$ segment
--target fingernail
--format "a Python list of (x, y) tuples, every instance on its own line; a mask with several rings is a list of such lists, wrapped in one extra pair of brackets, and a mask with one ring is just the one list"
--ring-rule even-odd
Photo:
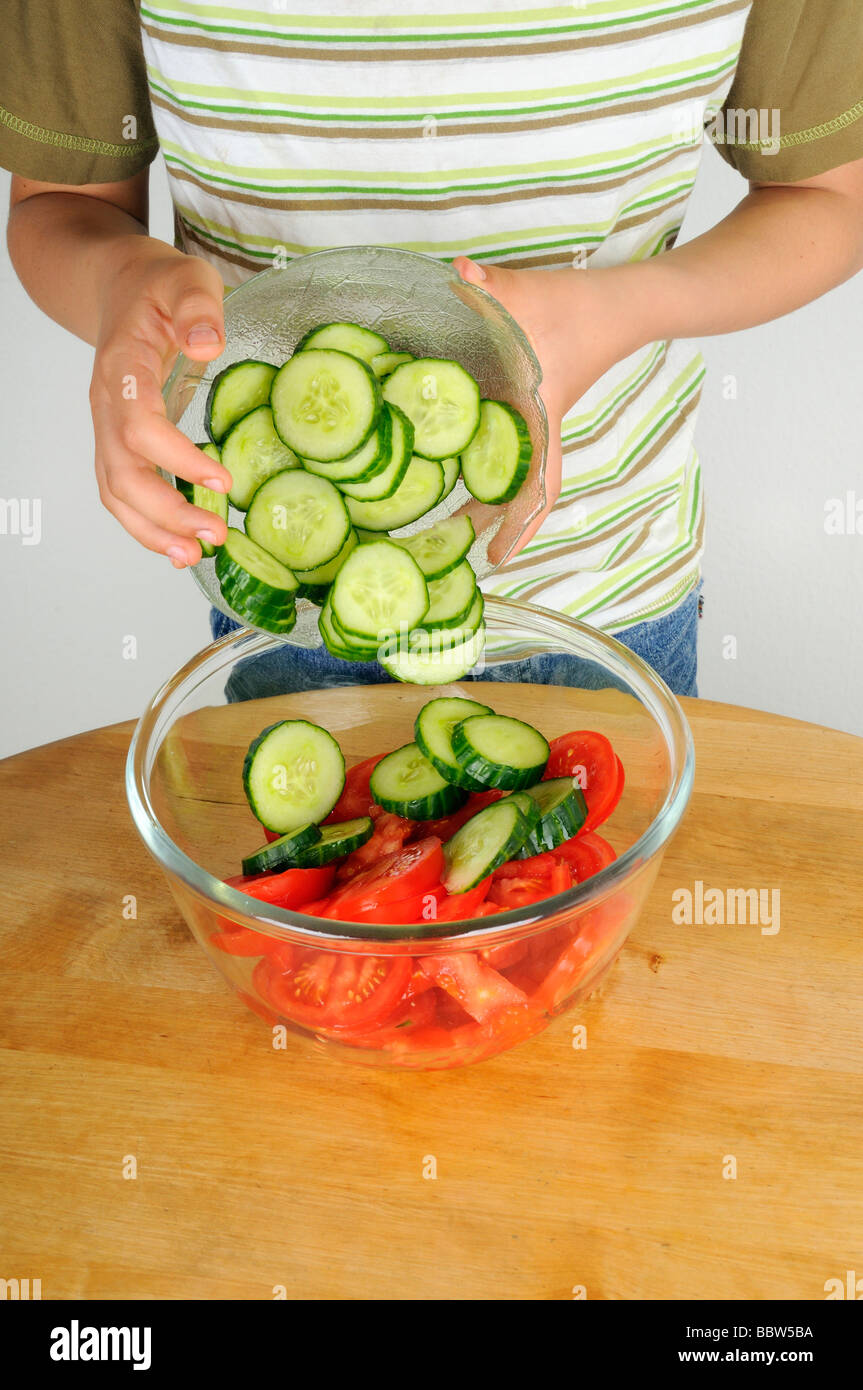
[(184, 550), (178, 546), (173, 546), (168, 548), (166, 554), (171, 561), (175, 568), (183, 568), (186, 564), (186, 558)]
[(208, 344), (216, 344), (220, 342), (220, 334), (209, 324), (202, 323), (194, 326), (187, 332), (186, 339), (188, 345), (193, 346)]
[(486, 270), (481, 266), (469, 259), (468, 263), (470, 267), (475, 273), (478, 279), (484, 282), (487, 278)]
[(203, 486), (213, 491), (224, 493), (228, 491), (228, 486), (221, 477), (214, 479), (208, 479), (204, 480)]
[(218, 543), (215, 534), (211, 531), (205, 529), (197, 532), (196, 534), (196, 538), (203, 541), (208, 544), (214, 546)]

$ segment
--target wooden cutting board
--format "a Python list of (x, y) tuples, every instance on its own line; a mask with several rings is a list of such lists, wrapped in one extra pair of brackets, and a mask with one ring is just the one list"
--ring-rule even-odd
[[(703, 701), (683, 701), (695, 735), (698, 765), (691, 807), (668, 853), (646, 910), (617, 963), (587, 1005), (515, 1051), (472, 1068), (425, 1074), (375, 1072), (322, 1056), (299, 1043), (274, 1053), (267, 1029), (238, 1003), (195, 946), (166, 887), (131, 826), (123, 791), (123, 764), (132, 724), (115, 726), (27, 752), (0, 765), (3, 866), (0, 938), (3, 962), (0, 1134), (0, 1277), (42, 1279), (42, 1298), (296, 1298), (625, 1299), (821, 1299), (828, 1281), (863, 1272), (861, 1205), (863, 901), (863, 741), (815, 726)], [(675, 925), (671, 893), (710, 887), (781, 890), (780, 931), (770, 934), (755, 925)]]

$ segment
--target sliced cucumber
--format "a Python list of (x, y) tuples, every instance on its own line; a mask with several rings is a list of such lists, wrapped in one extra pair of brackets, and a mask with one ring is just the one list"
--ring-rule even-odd
[(357, 452), (342, 459), (331, 462), (322, 462), (310, 459), (302, 459), (303, 465), (308, 471), (325, 477), (336, 484), (349, 483), (358, 483), (372, 479), (387, 469), (392, 461), (393, 451), (392, 433), (394, 412), (386, 403), (382, 408), (376, 428)]
[(549, 756), (549, 745), (543, 736), (531, 726), (515, 718), (497, 715), (481, 715), (470, 717), (454, 727), (452, 738), (453, 753), (458, 764), (468, 776), (488, 788), (495, 787), (510, 790), (519, 790), (532, 785), (540, 779)]
[(462, 893), (473, 887), (502, 864), (516, 855), (526, 840), (528, 833), (527, 822), (513, 798), (505, 798), (486, 807), (468, 820), (443, 846), (445, 865), (442, 880), (449, 893)]
[[(428, 581), (429, 607), (422, 624), (425, 629), (463, 627), (475, 603), (477, 596), (476, 576), (466, 559), (440, 579)], [(482, 613), (481, 607), (478, 615), (481, 621)], [(477, 620), (474, 629), (480, 624)]]
[(375, 766), (370, 779), (370, 789), (375, 802), (396, 815), (417, 820), (429, 820), (446, 815), (462, 806), (467, 798), (467, 792), (447, 781), (426, 758), (416, 743), (409, 743), (385, 757)]
[(268, 404), (258, 407), (232, 425), (222, 442), (221, 461), (231, 475), (230, 502), (239, 510), (246, 510), (254, 493), (264, 480), (275, 473), (286, 469), (299, 467), (300, 462), (296, 455), (284, 445), (275, 430), (272, 412)]
[(298, 597), (312, 597), (312, 592), (323, 589), (328, 590), (337, 573), (349, 555), (358, 543), (356, 533), (351, 529), (344, 545), (336, 557), (330, 561), (313, 569), (302, 571), (293, 571), (300, 586)]
[(285, 720), (269, 726), (250, 744), (243, 766), (243, 785), (252, 812), (265, 828), (282, 834), (310, 823), (318, 823), (330, 813), (342, 792), (345, 779), (344, 760), (336, 740), (325, 729), (304, 720)]
[(541, 822), (541, 814), (536, 801), (524, 790), (509, 793), (509, 797), (518, 807), (524, 817), (528, 827), (529, 835), (525, 845), (519, 853), (521, 857), (526, 857), (528, 851), (526, 847), (531, 841), (532, 833)]
[(384, 382), (384, 398), (402, 409), (413, 423), (415, 432), (414, 451), (427, 458), (438, 460), (462, 453), (477, 431), (480, 421), (480, 395), (477, 383), (459, 363), (448, 359), (418, 358), (397, 368)]
[(481, 657), (485, 643), (485, 628), (483, 623), (475, 633), (466, 634), (459, 629), (412, 632), (406, 642), (395, 636), (381, 645), (376, 658), (387, 672), (397, 680), (412, 684), (431, 685), (446, 685), (459, 680), (474, 668)]
[(481, 405), (479, 429), (461, 455), (461, 469), (465, 486), (477, 500), (491, 504), (502, 504), (515, 497), (527, 475), (532, 455), (532, 445), (529, 430), (522, 416), (514, 408), (503, 402), (484, 400)]
[(578, 833), (587, 818), (587, 804), (583, 794), (572, 778), (554, 778), (529, 787), (519, 795), (527, 797), (536, 804), (539, 815), (538, 824), (532, 827), (529, 839), (523, 851), (524, 856), (554, 849)]
[(358, 451), (376, 427), (382, 403), (380, 387), (369, 366), (358, 358), (341, 351), (307, 348), (291, 357), (278, 371), (272, 383), (270, 398), (276, 428), (283, 441), (299, 456), (325, 462), (343, 458)]
[(207, 432), (214, 444), (220, 444), (234, 423), (258, 407), (268, 402), (273, 380), (277, 372), (276, 366), (255, 360), (248, 359), (228, 366), (218, 374), (211, 385), (205, 408), (205, 416)]
[(305, 334), (295, 348), (295, 354), (312, 349), (334, 349), (359, 358), (370, 364), (374, 357), (389, 353), (389, 344), (381, 335), (362, 326), (349, 322), (332, 322), (314, 328)]
[(416, 563), (405, 551), (387, 539), (376, 543), (359, 546), (351, 553), (334, 580), (331, 597), (333, 615), (342, 631), (365, 642), (377, 643), (394, 633), (410, 631), (421, 622), (428, 607), (428, 592), (425, 579)]
[(406, 416), (395, 407), (385, 403), (381, 415), (385, 412), (390, 416), (390, 457), (384, 468), (365, 481), (355, 483), (341, 482), (340, 486), (345, 495), (360, 501), (374, 501), (389, 497), (397, 490), (407, 471), (412, 455), (413, 428)]
[(459, 457), (453, 456), (441, 460), (441, 466), (444, 472), (444, 491), (440, 500), (442, 500), (450, 494), (455, 486), (460, 476), (461, 467)]
[[(194, 484), (176, 475), (173, 481), (176, 488), (187, 501), (193, 501)], [(199, 449), (211, 459), (217, 462), (221, 462), (221, 450), (211, 442), (196, 444)]]
[(321, 839), (321, 831), (315, 823), (308, 823), (284, 834), (277, 840), (266, 844), (250, 856), (242, 860), (242, 871), (244, 875), (250, 875), (274, 871), (288, 867), (292, 862), (297, 854), (314, 844)]
[(381, 353), (372, 357), (370, 364), (378, 379), (383, 379), (403, 363), (414, 360), (412, 354), (404, 352), (396, 352), (391, 351)]
[(229, 528), (225, 542), (216, 553), (215, 571), (223, 597), (236, 614), (244, 621), (273, 632), (282, 633), (290, 631), (296, 622), (295, 599), (299, 584), (292, 572), (250, 538), (236, 528)]
[(355, 655), (361, 655), (368, 660), (376, 659), (378, 644), (375, 639), (363, 637), (344, 629), (339, 622), (337, 615), (333, 612), (331, 600), (328, 610), (329, 620), (334, 634), (340, 644)]
[(378, 541), (387, 537), (387, 533), (375, 532), (357, 526), (355, 533), (360, 544), (366, 544)]
[(365, 648), (351, 645), (336, 627), (333, 621), (330, 594), (323, 603), (318, 619), (318, 630), (325, 647), (333, 657), (351, 662), (376, 660), (376, 649), (372, 648), (371, 652)]
[(405, 537), (393, 537), (394, 542), (404, 547), (417, 562), (428, 580), (438, 580), (457, 567), (466, 557), (475, 539), (473, 524), (465, 513), (441, 521), (426, 529)]
[(265, 481), (254, 494), (246, 515), (246, 529), (249, 536), (288, 567), (305, 571), (317, 568), (336, 558), (347, 541), (351, 525), (341, 494), (330, 481), (298, 469), (284, 471)]
[(478, 702), (462, 697), (441, 697), (427, 702), (421, 709), (416, 719), (414, 729), (416, 743), (424, 755), (445, 780), (469, 790), (481, 790), (480, 786), (467, 779), (455, 758), (452, 747), (452, 732), (457, 724), (474, 715), (492, 714), (493, 710)]
[(353, 523), (371, 530), (388, 530), (407, 525), (419, 519), (435, 506), (443, 490), (443, 472), (439, 463), (414, 454), (400, 483), (392, 495), (377, 501), (360, 501), (348, 493), (346, 499), (349, 514)]
[(296, 597), (304, 599), (319, 607), (323, 606), (327, 599), (331, 588), (331, 584), (302, 584)]
[[(202, 483), (191, 484), (184, 480), (175, 479), (178, 489), (194, 506), (210, 512), (227, 522), (229, 501), (228, 495), (206, 487)], [(222, 461), (219, 448), (211, 443), (197, 446), (209, 457), (217, 462)], [(216, 548), (210, 543), (198, 538), (203, 557), (212, 557), (216, 552)]]
[(320, 827), (320, 839), (297, 856), (294, 862), (295, 867), (318, 867), (349, 854), (370, 839), (374, 828), (372, 820), (368, 817), (363, 817)]

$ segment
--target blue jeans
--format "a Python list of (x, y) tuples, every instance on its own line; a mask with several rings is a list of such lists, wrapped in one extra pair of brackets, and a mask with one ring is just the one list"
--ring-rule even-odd
[[(332, 657), (324, 647), (309, 649), (285, 645), (274, 651), (238, 663), (227, 682), (226, 693), (230, 702), (337, 686), (388, 683), (392, 680), (377, 662), (345, 662)], [(616, 635), (618, 640), (644, 659), (677, 695), (697, 696), (697, 638), (700, 582), (680, 605), (662, 617), (642, 622)], [(565, 685), (594, 690), (619, 683), (593, 663), (569, 655), (548, 653), (485, 668), (479, 679), (526, 683)], [(240, 626), (214, 608), (209, 618), (215, 640)]]

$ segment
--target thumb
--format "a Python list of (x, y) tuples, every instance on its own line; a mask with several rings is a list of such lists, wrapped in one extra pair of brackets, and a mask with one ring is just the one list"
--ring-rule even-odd
[(196, 256), (188, 256), (173, 277), (166, 298), (166, 302), (178, 348), (189, 358), (199, 361), (208, 361), (219, 355), (224, 349), (224, 318), (222, 297), (223, 289), (221, 279), (214, 267)]
[(511, 283), (512, 271), (496, 266), (483, 266), (465, 256), (459, 256), (453, 260), (453, 265), (463, 281), (481, 288), (498, 299), (504, 299)]

